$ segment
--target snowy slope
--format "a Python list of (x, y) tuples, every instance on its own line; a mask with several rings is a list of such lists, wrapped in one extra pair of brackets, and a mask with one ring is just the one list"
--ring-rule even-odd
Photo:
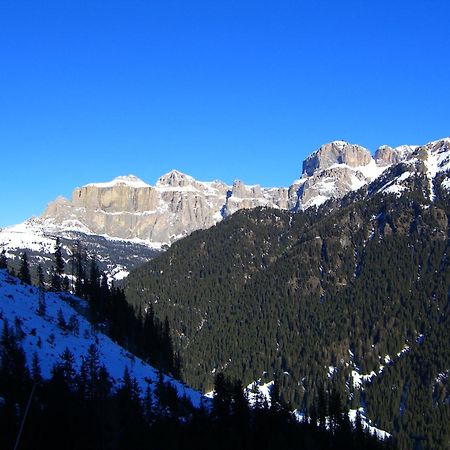
[(62, 245), (63, 258), (67, 266), (67, 273), (70, 273), (70, 260), (74, 246), (78, 241), (82, 243), (83, 247), (89, 255), (95, 255), (97, 261), (101, 271), (105, 271), (111, 279), (121, 280), (134, 268), (156, 256), (159, 252), (144, 242), (116, 239), (105, 236), (95, 235), (79, 223), (66, 224), (66, 226), (58, 226), (47, 220), (39, 218), (32, 218), (20, 224), (0, 229), (0, 250), (5, 249), (9, 262), (17, 267), (22, 251), (27, 252), (29, 262), (31, 267), (36, 266), (39, 262), (43, 267), (45, 272), (49, 273), (51, 266), (54, 262), (53, 254), (55, 249), (56, 238), (59, 237)]
[[(37, 314), (38, 302), (38, 290), (34, 287), (22, 284), (19, 280), (8, 275), (4, 270), (0, 270), (0, 326), (2, 330), (5, 318), (12, 327), (19, 320), (24, 334), (22, 343), (30, 368), (34, 352), (36, 352), (41, 362), (42, 374), (44, 378), (50, 378), (51, 370), (61, 354), (67, 348), (74, 354), (76, 363), (79, 367), (83, 357), (87, 355), (88, 349), (91, 344), (95, 344), (99, 350), (100, 362), (105, 365), (115, 386), (121, 383), (125, 367), (129, 369), (130, 375), (136, 378), (143, 393), (149, 385), (154, 390), (158, 376), (156, 369), (130, 353), (114, 342), (109, 337), (98, 331), (78, 311), (86, 310), (86, 302), (70, 294), (45, 293), (46, 313), (42, 317)], [(164, 381), (175, 387), (180, 397), (187, 396), (196, 407), (200, 406), (202, 397), (201, 393), (168, 376), (164, 376)], [(75, 333), (64, 331), (58, 326), (57, 316), (60, 309), (67, 323), (71, 316), (75, 315), (79, 323), (79, 331)]]
[[(448, 172), (450, 168), (450, 138), (445, 138), (420, 146), (379, 147), (374, 157), (366, 148), (340, 141), (326, 144), (306, 158), (302, 177), (286, 188), (263, 188), (258, 185), (249, 186), (237, 180), (230, 186), (220, 181), (202, 182), (178, 171), (173, 170), (159, 178), (154, 187), (132, 175), (118, 177), (106, 183), (91, 183), (75, 190), (70, 201), (61, 197), (52, 202), (41, 217), (30, 219), (21, 224), (0, 229), (0, 250), (5, 249), (11, 258), (17, 257), (24, 249), (35, 254), (29, 254), (31, 266), (49, 261), (57, 235), (67, 248), (78, 239), (89, 246), (88, 251), (99, 256), (101, 268), (121, 280), (130, 270), (154, 256), (166, 246), (198, 229), (208, 228), (240, 209), (261, 206), (297, 211), (319, 206), (332, 198), (337, 199), (372, 183), (378, 184), (376, 193), (402, 195), (412, 187), (416, 175), (425, 175), (428, 180), (428, 196), (432, 202), (436, 197), (436, 180), (438, 176), (443, 190), (450, 191)], [(396, 175), (398, 166), (406, 168)]]

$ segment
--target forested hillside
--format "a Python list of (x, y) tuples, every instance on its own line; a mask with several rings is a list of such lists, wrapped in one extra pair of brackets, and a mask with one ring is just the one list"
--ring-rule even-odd
[(375, 425), (393, 433), (402, 449), (421, 444), (425, 448), (445, 448), (449, 439), (447, 428), (450, 418), (448, 371), (450, 366), (448, 321), (449, 297), (448, 220), (450, 209), (448, 192), (441, 188), (440, 177), (435, 180), (434, 202), (430, 201), (428, 179), (420, 174), (408, 179), (408, 189), (392, 194), (382, 192), (388, 176), (400, 176), (402, 167), (339, 202), (328, 202), (321, 208), (295, 214), (268, 209), (241, 211), (209, 230), (198, 232), (175, 244), (163, 255), (130, 274), (126, 288), (127, 298), (136, 305), (152, 304), (158, 317), (168, 316), (175, 343), (181, 354), (184, 379), (192, 385), (208, 391), (212, 386), (214, 373), (221, 371), (247, 382), (261, 377), (278, 378), (282, 397), (294, 407), (310, 411), (322, 389), (333, 389), (345, 395), (351, 407), (364, 407)]

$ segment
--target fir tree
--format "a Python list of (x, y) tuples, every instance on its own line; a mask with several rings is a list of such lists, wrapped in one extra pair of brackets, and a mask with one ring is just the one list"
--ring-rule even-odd
[(31, 278), (28, 261), (27, 253), (23, 252), (21, 259), (21, 261), (20, 268), (18, 273), (18, 277), (23, 283), (27, 284), (31, 284)]
[(60, 308), (57, 313), (57, 321), (59, 328), (63, 329), (61, 330), (66, 330), (67, 326), (66, 319), (65, 321), (64, 315), (61, 308)]
[(43, 269), (40, 263), (39, 263), (37, 267), (36, 272), (38, 284), (38, 288), (40, 289), (44, 289), (45, 285), (45, 281)]
[(59, 278), (61, 280), (64, 270), (65, 264), (62, 255), (62, 246), (59, 237), (56, 238), (54, 255), (55, 265), (55, 272)]
[(38, 355), (35, 351), (33, 354), (31, 372), (31, 377), (34, 383), (38, 383), (42, 381), (42, 377), (40, 364), (39, 360)]
[(0, 254), (0, 269), (7, 269), (7, 263), (6, 250), (4, 249), (3, 248)]
[(38, 291), (38, 305), (37, 312), (39, 316), (44, 316), (46, 313), (46, 309), (45, 292), (43, 289), (39, 288)]

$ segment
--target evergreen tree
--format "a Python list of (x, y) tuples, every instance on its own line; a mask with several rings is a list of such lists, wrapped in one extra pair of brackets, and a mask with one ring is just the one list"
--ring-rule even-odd
[(219, 422), (223, 424), (227, 422), (230, 415), (231, 410), (232, 388), (230, 384), (229, 380), (227, 380), (222, 372), (220, 372), (215, 376), (214, 391), (212, 413), (213, 417)]
[(38, 355), (35, 351), (33, 354), (31, 372), (31, 377), (34, 383), (38, 383), (42, 381), (42, 376), (40, 364), (39, 360)]
[(74, 271), (75, 287), (74, 291), (76, 296), (83, 298), (87, 298), (87, 287), (86, 270), (87, 254), (80, 241), (77, 241), (73, 249), (73, 255), (72, 255)]
[(53, 290), (57, 291), (61, 291), (63, 288), (64, 261), (62, 257), (62, 247), (59, 238), (57, 238), (55, 243), (54, 260), (54, 265), (52, 268), (51, 285)]
[(72, 314), (69, 318), (69, 320), (67, 324), (67, 329), (71, 332), (76, 335), (78, 335), (79, 331), (79, 322), (78, 318), (76, 314)]
[(75, 358), (72, 352), (66, 347), (62, 354), (60, 356), (58, 362), (53, 369), (53, 372), (57, 371), (60, 373), (65, 385), (71, 390), (75, 390), (76, 381)]
[(6, 250), (4, 249), (3, 248), (0, 254), (0, 269), (7, 269), (7, 265)]
[(54, 255), (55, 267), (55, 272), (59, 278), (61, 280), (64, 273), (64, 269), (65, 265), (62, 255), (62, 246), (59, 237), (56, 238)]
[(38, 291), (38, 307), (37, 312), (39, 316), (44, 316), (46, 313), (46, 309), (45, 292), (43, 289), (39, 288)]
[(22, 254), (20, 268), (18, 273), (18, 277), (23, 283), (27, 284), (31, 284), (31, 278), (28, 261), (27, 253), (23, 252)]
[(40, 263), (39, 263), (37, 267), (36, 272), (38, 284), (38, 288), (40, 289), (44, 289), (45, 287), (45, 279), (43, 269)]
[(61, 308), (60, 308), (57, 313), (57, 321), (59, 328), (63, 329), (61, 330), (66, 330), (67, 326), (67, 324), (63, 313)]

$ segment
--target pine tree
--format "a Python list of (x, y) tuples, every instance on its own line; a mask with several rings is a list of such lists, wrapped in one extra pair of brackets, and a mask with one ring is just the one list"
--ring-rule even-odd
[(18, 276), (21, 281), (26, 284), (31, 284), (31, 281), (30, 268), (28, 265), (28, 259), (27, 252), (23, 252), (22, 254), (22, 258), (20, 263), (20, 267), (19, 271)]
[(226, 423), (229, 417), (231, 410), (231, 402), (232, 388), (229, 382), (221, 372), (216, 375), (215, 379), (214, 388), (213, 404), (212, 413), (213, 417), (220, 423)]
[(4, 249), (3, 248), (0, 254), (0, 269), (7, 269), (7, 265), (6, 250)]
[(73, 249), (73, 256), (72, 254), (74, 271), (75, 287), (75, 294), (79, 297), (86, 298), (87, 294), (86, 270), (85, 269), (86, 265), (87, 255), (80, 241), (77, 241), (75, 246)]
[(33, 354), (31, 372), (31, 376), (34, 383), (37, 383), (42, 381), (42, 377), (40, 364), (39, 360), (38, 355), (35, 351)]
[(61, 280), (64, 270), (65, 264), (62, 255), (62, 248), (61, 243), (59, 237), (56, 238), (54, 255), (55, 263), (55, 272), (59, 278)]
[(56, 272), (54, 266), (52, 266), (51, 274), (51, 286), (52, 290), (57, 291), (61, 291), (61, 282), (60, 278)]
[(39, 263), (36, 270), (37, 277), (38, 283), (38, 288), (40, 289), (44, 289), (45, 285), (45, 281), (43, 269), (40, 263)]
[(66, 330), (67, 326), (66, 319), (65, 321), (64, 315), (61, 308), (60, 308), (57, 313), (57, 321), (59, 328), (63, 329), (61, 330)]
[(62, 284), (63, 280), (64, 266), (64, 261), (62, 257), (62, 251), (61, 244), (59, 238), (57, 238), (55, 243), (54, 260), (55, 264), (52, 268), (51, 286), (54, 291), (61, 291), (63, 286)]
[(66, 347), (62, 354), (61, 354), (58, 362), (57, 367), (61, 372), (66, 384), (70, 389), (74, 389), (75, 387), (76, 372), (75, 367), (75, 358), (72, 352)]
[(79, 321), (77, 316), (74, 312), (69, 318), (68, 324), (67, 325), (67, 329), (75, 335), (78, 335), (79, 333)]
[(38, 307), (37, 312), (39, 316), (43, 316), (46, 314), (46, 310), (45, 293), (43, 289), (39, 288), (38, 291)]

